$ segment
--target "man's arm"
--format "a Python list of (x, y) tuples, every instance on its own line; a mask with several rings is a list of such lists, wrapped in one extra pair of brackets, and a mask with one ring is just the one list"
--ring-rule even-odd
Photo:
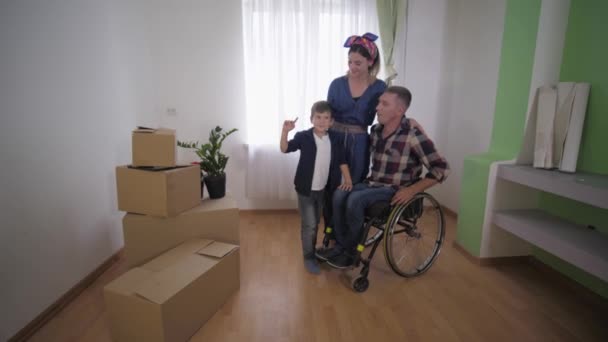
[(411, 138), (412, 151), (419, 159), (428, 171), (425, 178), (407, 187), (402, 188), (398, 190), (392, 199), (390, 204), (403, 204), (410, 200), (415, 194), (423, 191), (445, 180), (449, 172), (449, 167), (447, 161), (437, 151), (432, 140), (421, 130), (414, 128), (414, 137)]
[(418, 193), (422, 192), (431, 187), (439, 183), (437, 180), (432, 178), (425, 178), (420, 181), (407, 187), (403, 187), (397, 191), (391, 200), (391, 205), (400, 204), (404, 204), (408, 202), (412, 197)]

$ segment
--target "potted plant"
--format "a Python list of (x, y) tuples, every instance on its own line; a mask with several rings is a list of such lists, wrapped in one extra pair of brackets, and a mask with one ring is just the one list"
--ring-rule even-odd
[(200, 165), (203, 176), (204, 182), (207, 188), (210, 198), (214, 199), (225, 197), (226, 179), (225, 168), (229, 158), (221, 152), (222, 144), (226, 137), (238, 130), (235, 129), (225, 132), (219, 125), (210, 131), (209, 142), (200, 145), (199, 142), (188, 142), (176, 141), (179, 147), (191, 149), (201, 158)]

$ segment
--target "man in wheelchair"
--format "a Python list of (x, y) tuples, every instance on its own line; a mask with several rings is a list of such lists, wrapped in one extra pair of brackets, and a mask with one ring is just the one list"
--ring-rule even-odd
[[(365, 209), (378, 201), (390, 201), (391, 205), (405, 204), (415, 195), (446, 179), (449, 168), (447, 161), (437, 151), (431, 139), (421, 130), (412, 126), (405, 114), (410, 105), (412, 97), (408, 89), (398, 86), (391, 86), (381, 95), (377, 109), (377, 116), (379, 124), (372, 126), (370, 136), (370, 146), (372, 162), (371, 175), (363, 182), (355, 185), (351, 191), (336, 190), (333, 197), (333, 214), (336, 245), (332, 248), (317, 250), (316, 256), (336, 268), (348, 268), (353, 264), (357, 246), (361, 238), (365, 216)], [(427, 174), (421, 179), (423, 165), (428, 170)]]

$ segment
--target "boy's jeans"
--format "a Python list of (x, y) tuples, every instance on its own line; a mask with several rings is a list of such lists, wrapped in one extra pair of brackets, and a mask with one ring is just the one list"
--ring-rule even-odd
[(349, 253), (354, 253), (356, 246), (360, 241), (363, 227), (365, 210), (366, 208), (376, 202), (384, 200), (390, 200), (394, 195), (396, 191), (393, 187), (373, 187), (366, 183), (360, 183), (355, 185), (351, 191), (336, 190), (333, 197), (333, 213), (334, 229), (338, 246), (335, 248), (341, 248)]
[(319, 191), (311, 191), (310, 196), (304, 196), (298, 193), (298, 204), (301, 216), (301, 239), (304, 258), (315, 258), (315, 249), (317, 237), (317, 232), (323, 205), (325, 195), (323, 190)]

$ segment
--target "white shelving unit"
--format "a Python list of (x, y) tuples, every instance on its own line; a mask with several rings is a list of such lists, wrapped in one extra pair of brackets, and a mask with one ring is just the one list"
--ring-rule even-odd
[(499, 165), (497, 176), (502, 179), (554, 194), (598, 207), (604, 209), (608, 209), (608, 176), (604, 176), (579, 173), (570, 174), (551, 170), (536, 169), (530, 166), (514, 165)]
[(508, 181), (515, 188), (527, 187), (529, 191), (513, 191), (507, 194), (496, 193), (496, 197), (507, 196), (513, 196), (518, 193), (522, 193), (522, 198), (511, 198), (509, 208), (498, 208), (493, 214), (492, 223), (506, 231), (531, 244), (541, 248), (605, 281), (608, 281), (608, 236), (581, 225), (575, 224), (524, 204), (521, 209), (512, 204), (521, 200), (523, 204), (538, 191), (542, 191), (554, 194), (604, 209), (608, 209), (608, 177), (604, 176), (581, 174), (567, 174), (556, 171), (535, 169), (530, 166), (512, 165), (498, 165), (497, 178), (502, 181)]

